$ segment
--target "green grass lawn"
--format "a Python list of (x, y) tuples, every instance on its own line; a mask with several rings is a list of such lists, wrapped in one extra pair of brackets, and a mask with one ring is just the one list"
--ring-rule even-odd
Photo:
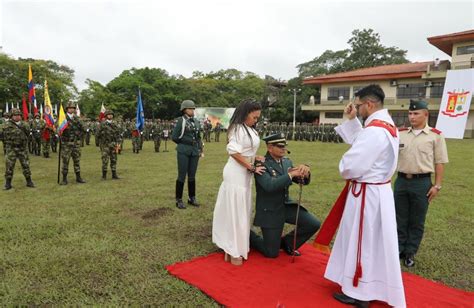
[[(76, 184), (71, 173), (69, 177), (70, 185), (57, 186), (57, 158), (30, 157), (35, 189), (27, 188), (18, 162), (11, 191), (0, 191), (0, 305), (36, 305), (45, 304), (68, 305), (123, 305), (136, 304), (199, 306), (217, 305), (214, 301), (195, 288), (169, 275), (164, 268), (165, 265), (218, 251), (211, 241), (211, 230), (213, 209), (226, 159), (225, 142), (206, 144), (206, 155), (200, 162), (197, 178), (198, 199), (204, 205), (200, 208), (176, 209), (174, 202), (174, 185), (177, 173), (174, 146), (168, 143), (169, 152), (154, 154), (152, 142), (145, 142), (143, 151), (138, 155), (131, 152), (131, 144), (127, 140), (124, 152), (118, 159), (118, 171), (121, 181), (101, 181), (101, 162), (98, 148), (92, 145), (83, 148), (81, 165), (83, 177), (88, 184)], [(447, 166), (443, 188), (438, 198), (430, 205), (424, 238), (413, 273), (465, 290), (473, 291), (474, 247), (473, 243), (474, 163), (474, 140), (448, 140), (448, 147), (450, 162)], [(303, 189), (303, 204), (322, 221), (325, 217), (344, 184), (338, 173), (338, 162), (348, 145), (316, 142), (290, 142), (291, 158), (296, 163), (309, 163), (312, 167), (312, 183)], [(292, 195), (296, 197), (298, 187), (292, 187)], [(4, 173), (3, 152), (0, 173)], [(265, 153), (263, 145), (258, 154)]]

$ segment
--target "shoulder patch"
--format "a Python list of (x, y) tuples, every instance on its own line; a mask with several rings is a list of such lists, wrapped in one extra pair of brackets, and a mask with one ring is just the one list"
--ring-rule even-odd
[(401, 127), (403, 128), (398, 128), (398, 131), (401, 131), (399, 132), (404, 131), (408, 131), (409, 128), (405, 127)]
[(431, 131), (439, 135), (442, 133), (441, 131), (435, 128), (431, 128)]

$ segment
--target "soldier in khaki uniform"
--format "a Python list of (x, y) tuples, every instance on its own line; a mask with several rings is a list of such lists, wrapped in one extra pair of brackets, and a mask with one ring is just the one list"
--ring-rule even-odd
[[(429, 127), (427, 123), (429, 114), (428, 109), (428, 104), (424, 101), (411, 100), (409, 108), (409, 118), (411, 127), (400, 129), (400, 143), (398, 165), (398, 176), (395, 183), (394, 192), (400, 257), (404, 262), (404, 266), (411, 267), (415, 265), (414, 256), (417, 252), (423, 236), (425, 219), (429, 204), (441, 189), (445, 163), (448, 163), (447, 149), (444, 137), (439, 130)], [(431, 180), (431, 173), (434, 173), (434, 186)]]

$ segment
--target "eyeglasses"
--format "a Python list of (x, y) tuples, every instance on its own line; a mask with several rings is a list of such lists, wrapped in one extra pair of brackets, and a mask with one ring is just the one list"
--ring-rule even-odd
[(355, 108), (358, 110), (360, 107), (361, 106), (368, 103), (369, 102), (365, 102), (358, 104), (354, 104)]

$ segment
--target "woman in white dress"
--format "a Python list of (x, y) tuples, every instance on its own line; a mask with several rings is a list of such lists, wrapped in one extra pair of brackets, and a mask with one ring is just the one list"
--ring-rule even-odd
[(225, 260), (235, 265), (242, 265), (243, 259), (247, 259), (249, 248), (249, 239), (252, 209), (252, 178), (254, 173), (262, 174), (266, 168), (254, 165), (256, 153), (259, 147), (260, 139), (255, 127), (261, 112), (261, 105), (253, 100), (244, 100), (237, 107), (230, 121), (228, 132), (227, 150), (229, 157), (223, 171), (223, 181), (220, 187), (214, 211), (212, 241), (225, 252)]

